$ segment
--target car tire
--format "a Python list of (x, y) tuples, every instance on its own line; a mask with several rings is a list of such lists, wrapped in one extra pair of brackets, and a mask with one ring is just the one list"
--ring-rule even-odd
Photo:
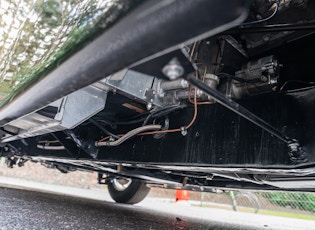
[(131, 204), (135, 204), (140, 202), (146, 197), (150, 190), (150, 188), (146, 186), (146, 184), (144, 181), (132, 179), (112, 179), (108, 184), (108, 190), (111, 197), (114, 201), (118, 203)]

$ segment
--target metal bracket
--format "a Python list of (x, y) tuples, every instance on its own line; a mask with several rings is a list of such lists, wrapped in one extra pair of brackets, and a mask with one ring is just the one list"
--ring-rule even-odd
[[(73, 131), (69, 130), (65, 130), (64, 132), (58, 132), (53, 134), (60, 142), (70, 154), (72, 154), (76, 151), (79, 156), (81, 149), (85, 153), (92, 157), (94, 159), (96, 159), (98, 154), (98, 150), (95, 145), (93, 141), (83, 141), (77, 137)], [(68, 136), (72, 140), (67, 139)]]

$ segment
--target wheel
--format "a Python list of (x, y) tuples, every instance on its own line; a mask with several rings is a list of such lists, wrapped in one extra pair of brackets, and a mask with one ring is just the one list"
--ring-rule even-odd
[(130, 179), (126, 179), (118, 178), (120, 179), (115, 179), (111, 180), (108, 184), (108, 190), (111, 197), (114, 201), (118, 203), (133, 204), (139, 203), (141, 201), (146, 197), (150, 190), (150, 188), (146, 186), (146, 183), (140, 180)]

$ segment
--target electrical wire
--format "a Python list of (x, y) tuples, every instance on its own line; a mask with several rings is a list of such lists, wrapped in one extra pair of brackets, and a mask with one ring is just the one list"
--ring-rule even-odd
[[(189, 129), (194, 123), (196, 119), (198, 113), (197, 96), (197, 91), (195, 91), (194, 94), (194, 114), (192, 119), (188, 125), (183, 127), (174, 129), (162, 130), (156, 131), (142, 132), (136, 135), (139, 135), (137, 136), (152, 135), (157, 134), (168, 133), (181, 132), (181, 131)], [(107, 136), (98, 141), (98, 142), (102, 142), (105, 141), (109, 139), (109, 136)], [(117, 136), (123, 136), (126, 134), (120, 134)], [(198, 74), (197, 71), (196, 74)]]
[(98, 122), (91, 118), (90, 119), (91, 123), (93, 124), (106, 134), (116, 139), (119, 139), (120, 137), (114, 134), (109, 131), (104, 127), (98, 123)]
[[(197, 96), (197, 92), (195, 89), (194, 94), (194, 103), (193, 101), (194, 107), (194, 114), (192, 119), (188, 125), (182, 128), (172, 129), (168, 130), (164, 130), (152, 132), (147, 132), (138, 134), (141, 136), (144, 135), (150, 135), (154, 134), (167, 133), (180, 132), (180, 131), (189, 129), (194, 123), (196, 119), (198, 112)], [(196, 70), (196, 76), (198, 76), (198, 72)]]
[[(194, 94), (194, 103), (193, 101), (194, 107), (194, 114), (192, 119), (188, 125), (182, 128), (172, 129), (168, 130), (164, 130), (149, 132), (140, 133), (139, 135), (141, 136), (145, 135), (149, 135), (165, 133), (171, 133), (178, 132), (189, 129), (194, 123), (196, 119), (198, 112), (197, 96), (197, 92), (195, 89)], [(196, 70), (196, 77), (198, 76), (198, 72)]]
[[(182, 109), (188, 106), (186, 105), (173, 105), (168, 107), (167, 107), (160, 110), (156, 111), (149, 115), (150, 116), (148, 120), (151, 118), (152, 119), (159, 117), (162, 117), (166, 115), (179, 109)], [(126, 134), (122, 134), (116, 135), (110, 132), (103, 132), (108, 135), (108, 136), (97, 142), (105, 141), (103, 140), (107, 140), (111, 137), (114, 137), (115, 139), (119, 139)], [(43, 149), (56, 150), (61, 150), (59, 149), (58, 148), (59, 146), (49, 146), (45, 145), (45, 147), (42, 146), (44, 145), (39, 145), (39, 148)], [(58, 140), (42, 140), (37, 143), (43, 143), (47, 144), (60, 143)], [(95, 121), (90, 119), (89, 123), (93, 123), (93, 125)], [(141, 119), (142, 122), (145, 119)], [(141, 126), (145, 126), (145, 124), (144, 124)], [(179, 129), (178, 131), (180, 131)], [(54, 147), (58, 147), (56, 148)], [(99, 123), (99, 120), (98, 121)]]
[[(116, 146), (121, 144), (132, 137), (136, 135), (140, 136), (149, 135), (159, 134), (163, 133), (167, 133), (180, 132), (180, 131), (189, 129), (194, 123), (196, 119), (197, 115), (197, 105), (196, 96), (196, 92), (195, 90), (194, 103), (194, 114), (192, 119), (189, 124), (185, 127), (181, 128), (166, 130), (151, 131), (145, 132), (146, 130), (151, 129), (161, 129), (161, 125), (153, 125), (143, 126), (136, 129), (132, 130), (125, 134), (122, 134), (116, 135), (120, 137), (118, 140), (111, 142), (106, 141), (109, 140), (111, 136), (108, 136), (100, 140), (95, 143), (96, 146)], [(51, 146), (37, 145), (37, 148), (49, 150), (63, 150), (66, 149), (62, 146)], [(48, 143), (50, 142), (44, 141), (40, 141), (43, 143)], [(51, 142), (55, 143), (55, 140)]]
[(266, 18), (265, 18), (258, 20), (250, 22), (246, 22), (241, 24), (240, 27), (250, 25), (261, 23), (269, 20), (274, 17), (277, 12), (278, 12), (279, 8), (279, 1), (278, 1), (274, 4), (276, 4), (275, 9), (271, 15)]
[(211, 64), (214, 65), (213, 69), (213, 73), (216, 74), (219, 70), (221, 66), (221, 62), (223, 54), (224, 44), (225, 44), (224, 39), (221, 38), (217, 40), (218, 50), (215, 60), (215, 62)]
[(221, 72), (223, 73), (218, 73), (216, 74), (219, 78), (220, 76), (228, 78), (235, 80), (239, 82), (250, 83), (257, 83), (261, 81), (257, 79), (249, 80), (247, 80), (242, 78), (231, 75), (232, 74), (225, 73)]
[(151, 135), (164, 133), (168, 133), (181, 132), (181, 131), (189, 129), (194, 123), (196, 119), (198, 112), (196, 92), (195, 90), (194, 95), (194, 114), (192, 119), (188, 125), (184, 127), (175, 129), (165, 130), (156, 131), (150, 132), (146, 132), (138, 134), (140, 136), (147, 135)]
[[(173, 106), (164, 108), (160, 110), (153, 112), (155, 114), (152, 114), (152, 112), (148, 115), (144, 117), (139, 118), (135, 120), (121, 121), (114, 122), (115, 125), (130, 125), (137, 124), (143, 122), (142, 126), (143, 125), (144, 125), (149, 121), (145, 121), (148, 119), (149, 120), (151, 118), (155, 118), (159, 116), (163, 116), (178, 109), (186, 108), (185, 107), (185, 105), (173, 105)], [(170, 111), (166, 111), (169, 109), (170, 109)], [(164, 110), (165, 112), (165, 113), (163, 112)], [(172, 107), (172, 109), (170, 108)], [(98, 119), (97, 121), (99, 121)]]
[[(164, 130), (156, 131), (144, 132), (137, 134), (138, 136), (151, 135), (157, 134), (168, 133), (181, 132), (181, 131), (189, 129), (192, 126), (196, 119), (197, 115), (197, 104), (196, 97), (195, 95), (194, 100), (196, 103), (194, 105), (194, 114), (192, 119), (190, 123), (185, 127), (174, 129)], [(102, 142), (109, 139), (109, 136), (104, 138), (100, 140), (98, 141), (101, 142)], [(120, 134), (117, 136), (122, 136), (126, 134)], [(196, 91), (195, 94), (196, 96)]]
[(118, 121), (114, 123), (117, 125), (130, 125), (137, 124), (142, 122), (147, 118), (143, 117), (145, 118), (140, 118), (135, 120), (125, 121)]
[[(129, 131), (128, 133), (124, 134), (114, 135), (121, 138), (111, 142), (107, 141), (108, 140), (109, 140), (111, 135), (104, 138), (103, 138), (95, 143), (96, 146), (116, 146), (121, 144), (132, 137), (136, 135), (140, 136), (166, 133), (170, 133), (179, 132), (189, 129), (194, 123), (197, 117), (198, 111), (197, 94), (197, 90), (194, 90), (194, 102), (193, 100), (194, 108), (194, 114), (189, 124), (183, 127), (174, 129), (165, 130), (161, 130), (147, 131), (146, 133), (146, 130), (151, 129), (161, 129), (161, 125), (152, 125), (142, 126), (133, 130)], [(38, 148), (54, 150), (60, 150), (62, 146), (49, 146), (37, 145)], [(175, 106), (177, 107), (172, 106), (171, 108), (167, 108), (169, 109), (168, 113), (173, 111), (174, 109), (183, 108), (183, 106)], [(44, 141), (40, 141), (43, 143), (48, 143), (50, 142)], [(159, 113), (159, 117), (161, 115), (161, 110), (156, 113), (160, 112)], [(198, 72), (196, 70), (196, 77), (198, 76)], [(162, 111), (164, 114), (165, 112), (166, 111)], [(198, 104), (202, 104), (204, 103), (200, 103)], [(205, 70), (204, 75), (206, 72)], [(55, 143), (55, 141), (52, 142)]]
[(308, 21), (310, 22), (300, 23), (280, 24), (272, 24), (260, 26), (250, 27), (240, 27), (229, 30), (225, 32), (222, 33), (225, 34), (236, 34), (243, 33), (241, 34), (248, 33), (268, 33), (275, 32), (275, 33), (287, 31), (314, 31), (315, 27), (315, 25), (314, 21)]
[(166, 115), (179, 109), (182, 109), (186, 107), (186, 105), (171, 105), (173, 106), (166, 107), (162, 109), (156, 111), (152, 111), (151, 114), (148, 115), (143, 122), (142, 126), (146, 125), (149, 120), (152, 119), (165, 116)]
[(279, 92), (283, 91), (283, 90), (288, 83), (299, 83), (311, 85), (315, 85), (315, 82), (310, 82), (298, 80), (291, 80), (287, 81), (283, 84), (279, 90)]
[(196, 45), (197, 42), (194, 42), (194, 43), (191, 50), (190, 55), (190, 59), (192, 59), (195, 49)]

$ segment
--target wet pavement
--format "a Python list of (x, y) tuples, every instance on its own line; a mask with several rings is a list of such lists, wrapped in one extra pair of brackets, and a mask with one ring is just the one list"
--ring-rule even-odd
[[(0, 187), (0, 229), (295, 229), (315, 229), (315, 221), (310, 221), (260, 215), (249, 213), (230, 212), (226, 210), (205, 208), (190, 206), (186, 203), (176, 204), (164, 201), (160, 199), (149, 197), (142, 202), (136, 205), (130, 205), (116, 204), (111, 201), (106, 191), (90, 191), (90, 190), (53, 185), (46, 185), (38, 183), (0, 177), (0, 185), (12, 188), (6, 188)], [(13, 189), (12, 187), (24, 189), (23, 190)]]
[(56, 195), (29, 191), (18, 190), (6, 188), (0, 188), (0, 229), (226, 229), (213, 223), (205, 221), (197, 221), (190, 218), (185, 218), (174, 215), (164, 214), (137, 206), (125, 205), (102, 201), (100, 202), (93, 200), (87, 200)]

